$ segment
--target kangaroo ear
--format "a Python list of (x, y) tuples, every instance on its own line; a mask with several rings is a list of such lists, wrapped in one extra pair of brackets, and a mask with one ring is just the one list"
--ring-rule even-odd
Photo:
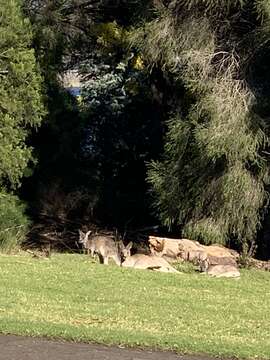
[(123, 241), (121, 240), (117, 242), (120, 249), (123, 249), (124, 247)]
[(133, 244), (133, 242), (129, 242), (129, 243), (126, 247), (127, 250), (130, 250), (132, 248)]

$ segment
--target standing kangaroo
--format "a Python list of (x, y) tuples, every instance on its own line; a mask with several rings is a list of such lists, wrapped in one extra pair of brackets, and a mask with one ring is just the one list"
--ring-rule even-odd
[(79, 230), (79, 241), (87, 251), (88, 254), (91, 253), (91, 256), (94, 256), (94, 254), (98, 254), (100, 263), (108, 265), (109, 258), (112, 258), (117, 265), (120, 266), (126, 257), (130, 256), (130, 250), (132, 246), (132, 243), (130, 243), (125, 247), (122, 241), (118, 242), (118, 243), (114, 241), (112, 237), (101, 235), (94, 235), (89, 237), (92, 231), (88, 231), (85, 233)]

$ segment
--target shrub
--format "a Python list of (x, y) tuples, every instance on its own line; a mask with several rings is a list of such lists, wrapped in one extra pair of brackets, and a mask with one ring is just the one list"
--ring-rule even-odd
[(9, 253), (17, 249), (22, 242), (25, 238), (30, 222), (28, 218), (25, 213), (26, 207), (24, 203), (20, 201), (18, 197), (14, 195), (1, 192), (0, 195), (0, 251), (2, 252)]

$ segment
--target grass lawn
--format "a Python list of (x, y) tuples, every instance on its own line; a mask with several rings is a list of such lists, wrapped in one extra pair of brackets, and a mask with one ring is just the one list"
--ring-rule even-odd
[(121, 268), (96, 264), (85, 255), (56, 254), (50, 259), (34, 259), (27, 255), (10, 256), (0, 255), (0, 332), (22, 335), (43, 336), (79, 341), (117, 344), (175, 350), (181, 353), (202, 353), (227, 357), (270, 359), (270, 273), (250, 270), (242, 271), (240, 280), (228, 279), (215, 279), (197, 273), (181, 274), (167, 274), (148, 271)]

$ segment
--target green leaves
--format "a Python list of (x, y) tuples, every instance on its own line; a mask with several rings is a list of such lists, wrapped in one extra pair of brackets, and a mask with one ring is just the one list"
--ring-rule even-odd
[[(261, 152), (269, 141), (261, 118), (253, 110), (258, 101), (243, 76), (243, 70), (246, 66), (247, 54), (257, 52), (253, 40), (241, 44), (238, 22), (232, 21), (233, 14), (244, 24), (246, 14), (241, 15), (239, 11), (246, 1), (224, 1), (193, 0), (176, 2), (153, 21), (145, 26), (146, 30), (143, 36), (137, 31), (137, 42), (149, 63), (161, 67), (165, 73), (184, 86), (184, 96), (189, 97), (191, 106), (187, 109), (183, 107), (183, 100), (180, 93), (178, 104), (173, 109), (175, 115), (173, 120), (169, 122), (163, 158), (160, 162), (150, 163), (148, 170), (148, 178), (154, 197), (154, 207), (162, 222), (168, 226), (175, 224), (182, 227), (184, 235), (207, 243), (226, 243), (232, 238), (244, 246), (252, 242), (260, 225), (260, 217), (268, 198), (264, 182), (268, 173), (265, 160), (261, 156)], [(220, 30), (220, 13), (224, 16), (222, 23), (230, 24), (227, 31)], [(261, 28), (254, 23), (252, 31), (249, 26), (246, 30), (254, 33)], [(261, 1), (266, 14), (267, 2)], [(248, 16), (254, 16), (254, 7)]]
[(181, 0), (177, 3), (188, 9), (197, 8), (202, 8), (206, 10), (204, 11), (211, 13), (219, 11), (223, 11), (227, 12), (234, 8), (241, 7), (246, 3), (247, 3), (247, 0)]
[(260, 17), (264, 20), (265, 19), (270, 19), (270, 4), (268, 0), (255, 0), (256, 8)]
[(24, 171), (32, 157), (31, 152), (31, 148), (27, 147), (25, 143), (32, 127), (39, 127), (44, 113), (44, 108), (42, 103), (41, 86), (41, 79), (36, 67), (34, 52), (30, 47), (31, 43), (31, 30), (29, 21), (23, 18), (20, 9), (18, 1), (12, 0), (5, 1), (0, 0), (0, 68), (8, 71), (7, 74), (1, 76), (0, 89), (0, 185), (4, 183), (9, 187), (15, 188), (20, 184), (20, 180), (23, 175)]
[(9, 253), (17, 249), (25, 238), (30, 222), (25, 214), (26, 206), (15, 196), (4, 192), (0, 192), (0, 251)]

